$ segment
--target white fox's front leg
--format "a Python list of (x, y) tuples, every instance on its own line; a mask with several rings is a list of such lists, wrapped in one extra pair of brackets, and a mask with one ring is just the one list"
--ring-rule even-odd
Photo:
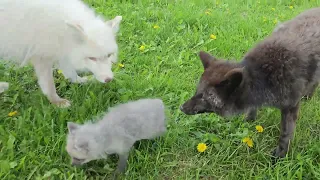
[(0, 93), (4, 92), (5, 91), (9, 88), (9, 83), (5, 82), (0, 82)]
[(39, 85), (42, 91), (47, 97), (51, 103), (56, 105), (60, 107), (66, 107), (70, 106), (70, 102), (68, 100), (60, 98), (58, 94), (57, 95), (53, 77), (53, 72), (52, 70), (53, 64), (52, 62), (41, 59), (37, 60), (32, 61), (35, 71), (37, 75)]
[(62, 72), (62, 73), (66, 79), (68, 79), (73, 83), (84, 83), (88, 81), (88, 78), (86, 77), (82, 77), (78, 76), (78, 75), (75, 69), (69, 64), (64, 62), (65, 63), (61, 63), (60, 62), (59, 67)]

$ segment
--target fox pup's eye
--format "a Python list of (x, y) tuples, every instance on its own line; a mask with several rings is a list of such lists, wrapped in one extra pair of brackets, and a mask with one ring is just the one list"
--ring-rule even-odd
[(109, 58), (114, 54), (112, 53), (110, 54), (109, 55), (108, 53), (107, 58)]
[(84, 161), (86, 159), (80, 159), (73, 157), (74, 160), (79, 161)]
[(97, 61), (97, 58), (93, 57), (89, 57), (87, 58), (93, 61)]

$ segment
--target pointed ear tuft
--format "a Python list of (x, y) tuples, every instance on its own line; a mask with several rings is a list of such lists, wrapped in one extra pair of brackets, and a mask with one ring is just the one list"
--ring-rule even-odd
[(211, 56), (210, 54), (203, 51), (200, 51), (199, 54), (200, 59), (202, 62), (204, 69), (207, 69), (210, 65), (212, 62), (216, 60), (215, 57)]
[(69, 22), (66, 22), (66, 24), (69, 30), (75, 38), (79, 43), (83, 42), (86, 38), (86, 35), (85, 35), (83, 27), (78, 24), (74, 24)]
[(240, 80), (241, 82), (243, 74), (243, 69), (245, 68), (241, 67), (243, 68), (235, 68), (226, 73), (224, 77), (226, 78), (224, 79), (233, 80)]
[(243, 79), (243, 68), (234, 68), (225, 74), (224, 79), (224, 80), (220, 82), (220, 83), (215, 86), (218, 87), (224, 87), (224, 88), (227, 92), (228, 93), (232, 93), (241, 83)]
[(80, 126), (81, 125), (72, 122), (68, 122), (67, 124), (68, 130), (70, 134), (74, 134), (74, 133)]
[(114, 33), (117, 33), (119, 31), (119, 27), (122, 20), (122, 16), (116, 16), (114, 19), (106, 21), (106, 24), (109, 25), (112, 29)]

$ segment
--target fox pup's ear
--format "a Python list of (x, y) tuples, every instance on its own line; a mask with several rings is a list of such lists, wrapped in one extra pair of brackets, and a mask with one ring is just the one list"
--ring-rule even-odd
[(80, 127), (80, 125), (72, 122), (68, 122), (67, 124), (68, 130), (70, 134), (73, 134), (75, 131), (76, 130)]

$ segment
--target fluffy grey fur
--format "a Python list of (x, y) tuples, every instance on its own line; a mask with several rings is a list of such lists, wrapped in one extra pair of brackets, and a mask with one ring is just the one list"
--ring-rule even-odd
[(83, 164), (96, 159), (107, 158), (107, 154), (118, 154), (119, 156), (118, 166), (117, 170), (120, 172), (124, 172), (126, 168), (129, 151), (135, 142), (142, 139), (152, 139), (162, 135), (166, 132), (165, 107), (161, 99), (140, 99), (142, 100), (133, 101), (110, 108), (108, 113), (101, 120), (94, 123), (88, 122), (82, 125), (71, 122), (68, 122), (68, 127), (67, 144), (66, 149), (68, 153), (72, 158), (72, 165), (78, 165)]

